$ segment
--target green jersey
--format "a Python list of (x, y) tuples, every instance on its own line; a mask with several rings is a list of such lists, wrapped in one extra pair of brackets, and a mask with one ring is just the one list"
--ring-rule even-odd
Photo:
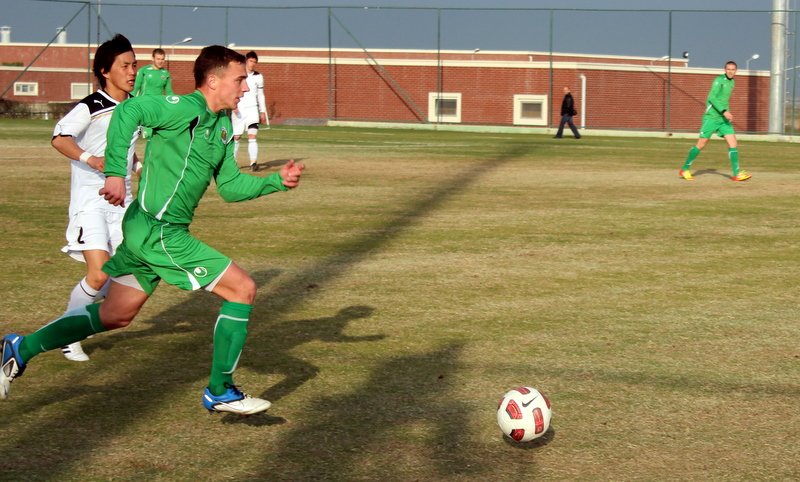
[(135, 81), (134, 89), (132, 93), (133, 96), (150, 95), (174, 95), (170, 73), (165, 69), (157, 69), (152, 64), (144, 67), (138, 70)]
[(714, 118), (722, 118), (725, 111), (729, 110), (729, 101), (733, 90), (735, 86), (735, 79), (728, 78), (726, 74), (721, 74), (715, 78), (707, 98), (707, 103), (705, 115)]
[(138, 202), (144, 212), (162, 222), (187, 225), (192, 221), (195, 209), (213, 178), (221, 197), (228, 202), (244, 201), (278, 191), (287, 191), (278, 172), (264, 178), (241, 173), (234, 156), (231, 121), (226, 111), (215, 113), (209, 110), (205, 97), (199, 90), (185, 96), (144, 96), (132, 98), (116, 106), (107, 133), (107, 145), (105, 153), (105, 176), (122, 177), (126, 175), (127, 153), (133, 133), (141, 126), (153, 129), (153, 135), (146, 149), (146, 157), (139, 185)]

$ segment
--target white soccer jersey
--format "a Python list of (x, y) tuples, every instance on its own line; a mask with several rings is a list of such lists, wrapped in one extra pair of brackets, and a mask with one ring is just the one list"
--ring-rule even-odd
[(258, 113), (267, 113), (264, 92), (264, 80), (263, 75), (256, 71), (248, 72), (246, 80), (249, 91), (244, 93), (238, 104), (237, 109), (242, 112), (246, 117), (255, 112), (257, 117), (258, 119)]
[[(104, 156), (107, 130), (114, 108), (119, 104), (101, 89), (82, 100), (56, 124), (53, 136), (71, 136), (82, 149), (95, 156)], [(106, 178), (103, 172), (94, 169), (88, 165), (77, 160), (71, 160), (71, 190), (69, 211), (70, 219), (80, 212), (98, 210), (124, 212), (125, 207), (110, 204), (97, 192), (104, 187)], [(127, 194), (125, 206), (132, 202), (131, 187), (131, 172), (135, 143), (137, 136), (133, 136), (128, 154), (128, 174), (125, 179)]]

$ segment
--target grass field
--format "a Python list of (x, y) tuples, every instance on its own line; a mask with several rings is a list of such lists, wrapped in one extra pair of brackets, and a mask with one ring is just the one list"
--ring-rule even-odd
[[(282, 159), (297, 158), (308, 166), (300, 189), (237, 205), (223, 203), (212, 187), (199, 208), (192, 232), (248, 269), (260, 287), (237, 380), (249, 392), (274, 402), (268, 415), (245, 418), (207, 415), (199, 401), (210, 368), (212, 328), (219, 302), (214, 296), (161, 286), (131, 327), (85, 341), (91, 362), (76, 365), (53, 351), (34, 359), (0, 407), (0, 480), (466, 480), (796, 480), (800, 478), (800, 314), (798, 296), (800, 256), (800, 168), (797, 144), (741, 142), (742, 165), (755, 175), (748, 183), (732, 183), (723, 142), (712, 142), (698, 159), (695, 182), (680, 181), (676, 173), (693, 140), (598, 138), (552, 140), (549, 136), (334, 128), (277, 127), (260, 133), (261, 161), (272, 172)], [(82, 275), (82, 266), (61, 254), (69, 188), (69, 164), (48, 145), (53, 123), (0, 121), (0, 259), (1, 331), (32, 332), (64, 309), (69, 291)], [(548, 394), (554, 406), (552, 428), (543, 439), (520, 446), (504, 441), (494, 420), (498, 397), (517, 385), (533, 385)]]

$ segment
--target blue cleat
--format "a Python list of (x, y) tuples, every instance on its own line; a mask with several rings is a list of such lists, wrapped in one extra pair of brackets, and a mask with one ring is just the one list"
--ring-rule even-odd
[(16, 378), (22, 375), (26, 367), (19, 354), (19, 347), (24, 337), (16, 334), (9, 334), (2, 338), (2, 363), (0, 366), (0, 400), (5, 400), (8, 396), (10, 389), (11, 382)]
[(214, 396), (207, 387), (203, 395), (203, 406), (212, 413), (217, 412), (227, 412), (242, 415), (249, 415), (265, 411), (270, 408), (271, 404), (269, 401), (252, 397), (242, 392), (235, 386), (227, 385), (227, 391), (221, 395)]

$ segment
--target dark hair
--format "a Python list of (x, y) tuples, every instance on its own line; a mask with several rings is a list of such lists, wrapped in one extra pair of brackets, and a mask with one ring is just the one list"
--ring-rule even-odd
[(166, 55), (164, 49), (160, 48), (155, 48), (152, 52), (152, 57), (154, 57), (157, 55)]
[(245, 55), (246, 59), (248, 59), (252, 58), (258, 61), (258, 56), (255, 51), (252, 51), (252, 50), (246, 53), (248, 54)]
[(198, 88), (204, 85), (207, 77), (212, 71), (225, 69), (229, 63), (234, 62), (243, 64), (247, 61), (244, 56), (237, 52), (221, 45), (212, 45), (203, 48), (195, 61), (193, 71), (195, 82), (195, 87)]
[(736, 62), (732, 60), (728, 60), (730, 61), (727, 61), (725, 65), (726, 65), (726, 66), (731, 64), (737, 67), (738, 69), (738, 66)]
[(102, 75), (110, 71), (117, 56), (127, 52), (133, 52), (132, 46), (128, 39), (120, 34), (116, 34), (112, 39), (105, 42), (96, 49), (93, 65), (93, 72), (99, 83), (102, 89), (106, 87), (106, 78)]

